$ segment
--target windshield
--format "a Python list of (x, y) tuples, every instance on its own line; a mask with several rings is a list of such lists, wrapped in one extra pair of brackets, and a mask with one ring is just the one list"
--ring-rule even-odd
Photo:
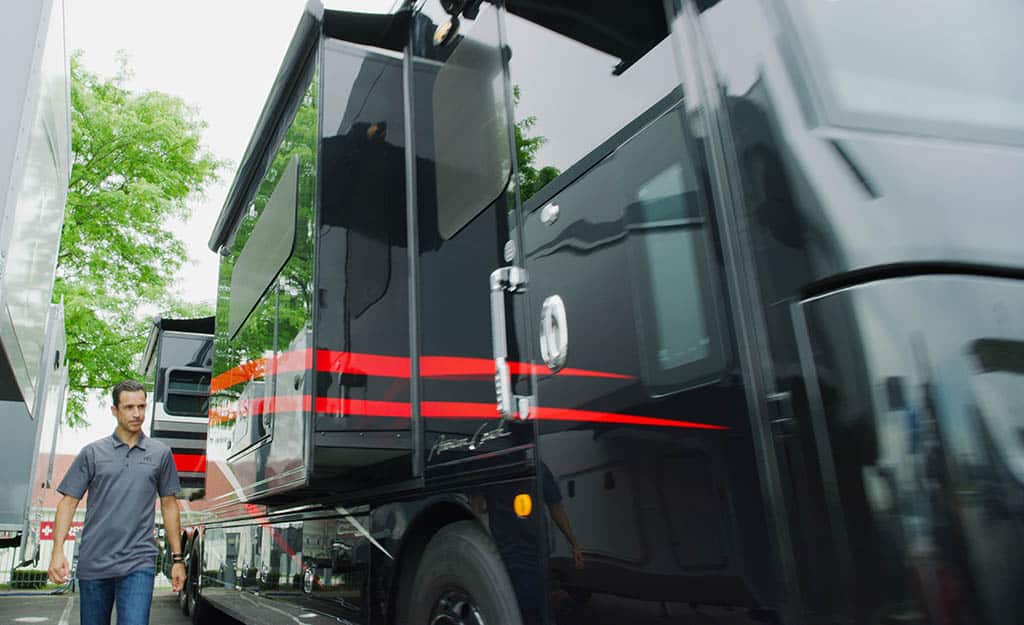
[(1024, 39), (1019, 36), (1024, 19), (1024, 1), (1007, 0), (788, 0), (789, 16), (804, 57), (822, 90), (821, 97), (829, 120), (845, 125), (864, 125), (920, 134), (954, 135), (1003, 143), (1024, 143), (1024, 74), (1018, 68), (1024, 57)]

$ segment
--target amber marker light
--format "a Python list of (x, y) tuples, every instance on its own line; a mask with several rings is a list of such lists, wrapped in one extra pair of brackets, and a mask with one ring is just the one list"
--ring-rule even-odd
[(523, 518), (527, 517), (531, 514), (533, 506), (532, 499), (529, 494), (522, 493), (515, 495), (514, 502), (514, 510), (518, 517)]

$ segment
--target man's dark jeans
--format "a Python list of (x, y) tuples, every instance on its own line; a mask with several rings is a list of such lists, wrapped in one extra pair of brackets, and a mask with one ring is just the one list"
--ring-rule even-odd
[(79, 580), (80, 598), (80, 625), (110, 625), (111, 611), (116, 601), (118, 625), (148, 625), (154, 585), (155, 570), (151, 568), (137, 570), (121, 577), (93, 580)]

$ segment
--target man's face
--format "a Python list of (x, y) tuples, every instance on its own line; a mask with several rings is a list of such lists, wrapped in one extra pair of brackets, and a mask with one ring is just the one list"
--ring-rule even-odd
[(111, 411), (117, 420), (119, 426), (122, 430), (134, 434), (140, 432), (145, 418), (146, 406), (146, 393), (142, 391), (121, 391), (117, 405), (112, 407)]

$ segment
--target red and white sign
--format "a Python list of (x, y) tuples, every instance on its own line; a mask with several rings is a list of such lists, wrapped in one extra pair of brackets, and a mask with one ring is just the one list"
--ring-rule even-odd
[[(52, 541), (54, 533), (54, 521), (41, 521), (40, 526), (40, 541)], [(79, 533), (80, 533), (84, 524), (83, 522), (73, 522), (65, 541), (74, 541)]]

